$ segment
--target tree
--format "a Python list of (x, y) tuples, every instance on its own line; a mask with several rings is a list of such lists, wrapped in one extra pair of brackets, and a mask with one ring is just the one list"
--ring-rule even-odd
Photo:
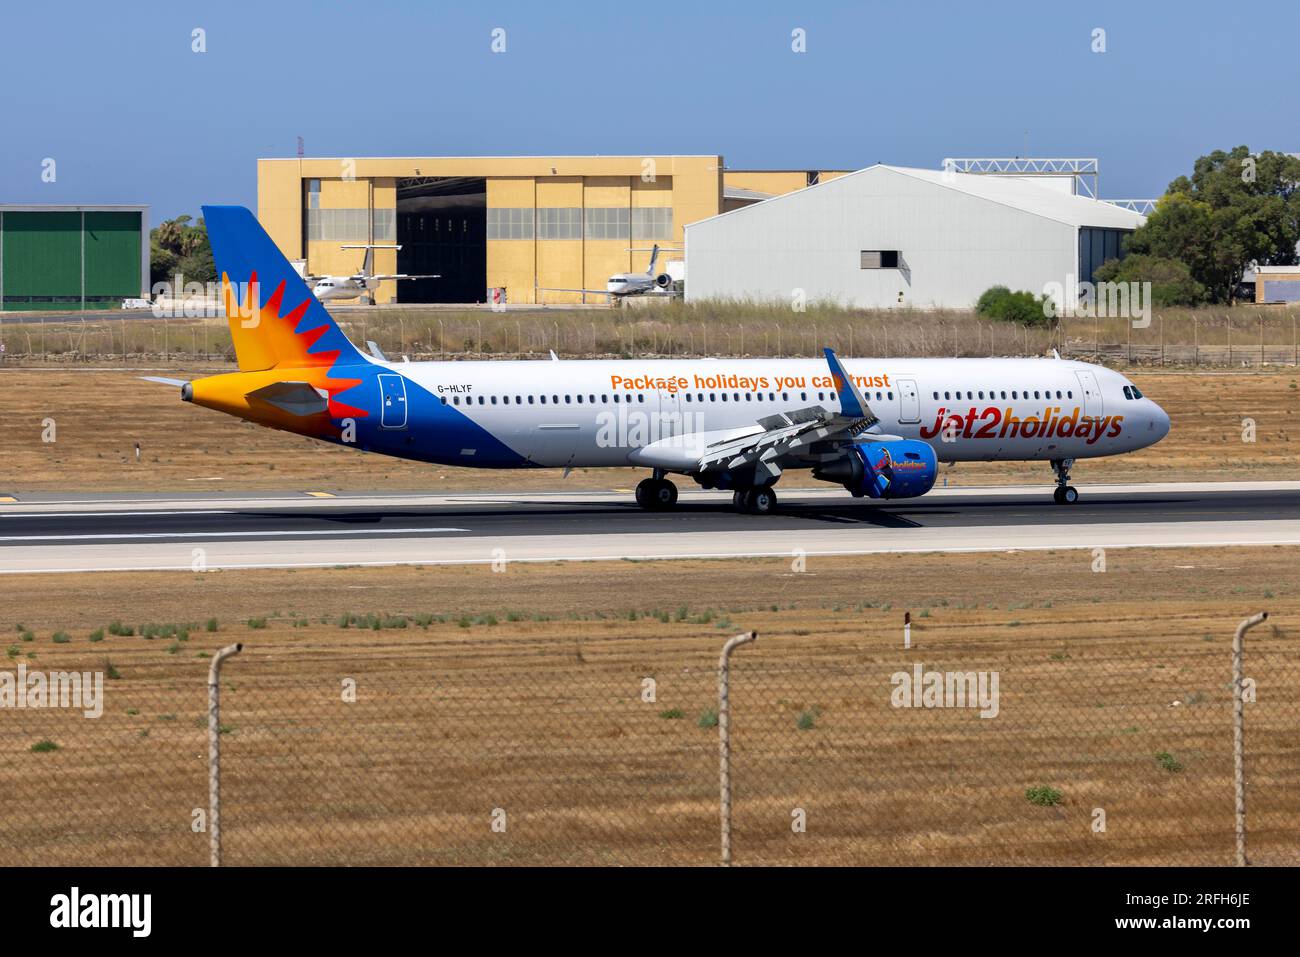
[(1187, 265), (1192, 279), (1204, 286), (1209, 297), (1216, 302), (1232, 302), (1243, 274), (1252, 264), (1293, 265), (1296, 261), (1300, 232), (1300, 159), (1268, 150), (1253, 156), (1246, 146), (1235, 147), (1231, 152), (1217, 151), (1197, 159), (1191, 176), (1180, 176), (1172, 182), (1149, 219), (1126, 240), (1125, 252), (1179, 261)]
[(1198, 305), (1206, 300), (1206, 288), (1192, 277), (1190, 268), (1186, 263), (1179, 260), (1134, 253), (1123, 258), (1109, 260), (1096, 270), (1095, 277), (1098, 282), (1151, 282), (1151, 304), (1164, 307)]
[(218, 278), (205, 225), (201, 217), (194, 225), (190, 216), (183, 215), (161, 223), (151, 231), (151, 283), (168, 282), (175, 284), (175, 276), (179, 273), (185, 282), (215, 282)]

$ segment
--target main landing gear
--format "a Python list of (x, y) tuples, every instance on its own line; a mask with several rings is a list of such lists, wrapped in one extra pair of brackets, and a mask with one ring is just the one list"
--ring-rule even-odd
[(636, 503), (643, 509), (655, 511), (666, 511), (675, 507), (678, 497), (676, 485), (659, 475), (655, 477), (644, 479), (637, 486), (635, 492)]
[(1072, 505), (1078, 501), (1079, 495), (1078, 490), (1069, 484), (1070, 478), (1069, 471), (1073, 464), (1073, 459), (1053, 459), (1050, 463), (1057, 476), (1057, 486), (1054, 492), (1054, 501), (1058, 504)]
[(772, 486), (755, 486), (735, 490), (733, 497), (733, 505), (739, 511), (750, 514), (759, 515), (766, 515), (772, 513), (777, 507), (777, 496)]

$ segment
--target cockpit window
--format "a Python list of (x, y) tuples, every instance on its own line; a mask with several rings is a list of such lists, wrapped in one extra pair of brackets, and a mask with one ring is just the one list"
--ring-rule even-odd
[(1144, 396), (1136, 386), (1131, 386), (1132, 391), (1134, 399), (1140, 399)]
[(1128, 385), (1123, 386), (1123, 393), (1125, 398), (1130, 400), (1133, 399), (1132, 388)]

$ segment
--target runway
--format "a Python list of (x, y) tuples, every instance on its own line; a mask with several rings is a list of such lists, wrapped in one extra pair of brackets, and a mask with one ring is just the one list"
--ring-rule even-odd
[(646, 513), (633, 506), (629, 492), (338, 495), (316, 492), (235, 495), (194, 493), (93, 496), (39, 494), (0, 504), (0, 573), (203, 569), (356, 565), (502, 563), (515, 561), (616, 560), (872, 554), (884, 552), (954, 552), (1127, 547), (1215, 547), (1300, 544), (1300, 483), (1202, 483), (1084, 487), (1077, 506), (1055, 506), (1045, 486), (948, 489), (921, 498), (890, 503), (855, 501), (836, 488), (784, 491), (779, 513), (762, 517), (733, 512), (728, 494), (684, 490), (676, 512)]

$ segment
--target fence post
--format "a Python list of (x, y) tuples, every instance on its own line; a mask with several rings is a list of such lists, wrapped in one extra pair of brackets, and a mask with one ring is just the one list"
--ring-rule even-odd
[(208, 678), (208, 732), (209, 754), (209, 816), (208, 825), (210, 840), (210, 866), (219, 868), (221, 852), (219, 816), (220, 794), (219, 746), (220, 734), (219, 711), (219, 681), (221, 664), (228, 658), (242, 651), (242, 643), (236, 643), (220, 649), (211, 661)]
[(719, 697), (718, 724), (719, 729), (721, 856), (721, 866), (731, 866), (731, 790), (730, 767), (729, 700), (729, 678), (730, 656), (735, 647), (757, 640), (757, 632), (751, 631), (733, 637), (726, 642), (720, 654), (718, 683)]
[(1242, 621), (1237, 627), (1233, 642), (1233, 726), (1234, 776), (1236, 823), (1236, 866), (1243, 867), (1247, 865), (1246, 848), (1246, 826), (1244, 748), (1243, 665), (1244, 650), (1243, 645), (1245, 632), (1266, 620), (1269, 613), (1261, 612)]

